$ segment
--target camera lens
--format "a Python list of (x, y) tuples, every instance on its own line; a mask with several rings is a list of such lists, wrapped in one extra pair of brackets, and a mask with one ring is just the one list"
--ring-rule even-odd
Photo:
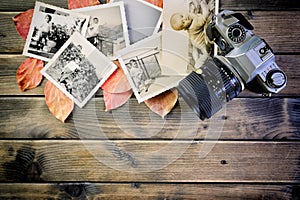
[(231, 70), (222, 62), (216, 58), (208, 59), (201, 68), (201, 73), (193, 72), (191, 73), (180, 82), (178, 86), (178, 91), (185, 101), (192, 109), (198, 116), (201, 120), (208, 119), (222, 108), (223, 104), (229, 101), (235, 97), (241, 92), (243, 87), (242, 84)]

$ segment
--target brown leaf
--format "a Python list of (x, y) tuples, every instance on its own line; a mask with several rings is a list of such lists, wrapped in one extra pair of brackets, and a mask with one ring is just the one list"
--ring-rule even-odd
[(163, 118), (172, 110), (176, 103), (178, 98), (178, 91), (175, 89), (173, 89), (165, 92), (159, 95), (145, 101), (145, 103), (151, 110), (159, 115)]
[(148, 2), (161, 8), (163, 8), (163, 0), (145, 0)]
[(36, 88), (41, 82), (43, 78), (42, 74), (40, 74), (40, 72), (42, 69), (44, 65), (44, 62), (40, 60), (33, 58), (27, 58), (19, 67), (16, 73), (16, 77), (18, 85), (23, 92), (26, 90)]
[(106, 107), (105, 111), (109, 111), (117, 108), (121, 106), (127, 102), (130, 97), (131, 97), (133, 93), (132, 90), (129, 90), (129, 91), (122, 93), (110, 93), (103, 91), (105, 105)]
[(112, 93), (123, 93), (129, 91), (131, 88), (130, 84), (125, 74), (120, 66), (120, 63), (117, 61), (114, 62), (118, 67), (114, 72), (105, 82), (101, 87), (105, 92)]
[(47, 81), (44, 91), (45, 96), (45, 100), (48, 107), (51, 113), (58, 119), (63, 122), (64, 122), (73, 110), (74, 106), (74, 102), (69, 98), (60, 90), (53, 84), (49, 81)]
[(34, 10), (32, 9), (30, 9), (26, 11), (19, 14), (14, 17), (13, 18), (13, 22), (14, 20), (15, 27), (17, 31), (24, 40), (26, 40), (30, 27), (31, 22), (32, 20), (33, 12)]
[(97, 0), (68, 0), (68, 8), (70, 9), (81, 8), (91, 6), (100, 5), (100, 2)]

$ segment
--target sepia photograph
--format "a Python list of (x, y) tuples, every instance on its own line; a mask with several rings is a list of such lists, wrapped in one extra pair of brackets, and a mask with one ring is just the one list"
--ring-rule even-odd
[(125, 73), (130, 83), (134, 93), (139, 103), (151, 98), (157, 95), (177, 86), (179, 82), (183, 77), (176, 72), (176, 66), (166, 66), (161, 63), (161, 33), (156, 33), (156, 34), (138, 42), (118, 52), (118, 58), (120, 62), (121, 66)]
[(116, 52), (124, 48), (130, 44), (129, 40), (127, 24), (125, 13), (124, 4), (123, 2), (115, 2), (117, 3), (112, 3), (94, 6), (76, 9), (72, 10), (74, 11), (91, 16), (87, 30), (86, 35), (87, 40), (91, 42), (95, 47), (105, 55), (111, 59), (115, 59)]
[(75, 32), (63, 46), (54, 56), (46, 66), (42, 69), (41, 73), (59, 88), (81, 108), (87, 103), (111, 74), (116, 70), (117, 66), (88, 41), (87, 39), (77, 32)]
[(163, 48), (169, 50), (164, 52), (162, 58), (164, 62), (169, 62), (170, 65), (174, 64), (182, 66), (183, 72), (189, 73), (190, 72), (201, 67), (208, 57), (214, 55), (216, 51), (213, 42), (209, 40), (205, 32), (207, 25), (218, 11), (219, 4), (218, 0), (170, 0), (164, 2), (163, 28), (162, 45)]
[(40, 2), (36, 2), (33, 16), (30, 28), (23, 51), (23, 55), (40, 59), (45, 61), (49, 61), (53, 56), (63, 45), (75, 31), (85, 35), (89, 21), (90, 16), (77, 13), (61, 8), (50, 5)]
[(158, 32), (161, 26), (162, 20), (162, 8), (159, 7), (147, 2), (143, 0), (111, 0), (111, 2), (124, 2), (127, 22), (129, 35), (130, 44), (133, 44), (137, 42)]

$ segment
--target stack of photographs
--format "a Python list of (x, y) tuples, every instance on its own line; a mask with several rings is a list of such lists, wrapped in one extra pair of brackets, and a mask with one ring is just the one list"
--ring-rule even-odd
[[(205, 28), (216, 13), (218, 9), (218, 0), (164, 0), (163, 7), (163, 12), (162, 31), (139, 41), (128, 47), (118, 52), (118, 58), (124, 71), (128, 78), (138, 102), (142, 102), (148, 99), (156, 96), (168, 90), (178, 86), (179, 82), (192, 71), (200, 68), (207, 58), (214, 55), (214, 45), (208, 42), (205, 33)], [(153, 15), (144, 15), (144, 19), (146, 20)], [(157, 16), (153, 14), (154, 18)]]
[[(197, 41), (202, 40), (191, 35), (192, 30), (186, 28), (178, 29), (171, 24), (173, 14), (184, 12), (188, 14), (175, 19), (180, 23), (190, 23), (194, 28), (203, 28), (196, 24), (198, 15), (205, 16), (207, 10), (209, 15), (208, 19), (214, 15), (213, 9), (217, 10), (217, 0), (165, 0), (163, 9), (153, 5), (143, 0), (111, 0), (110, 3), (71, 10), (61, 8), (40, 2), (36, 2), (29, 32), (22, 54), (48, 62), (41, 73), (61, 90), (81, 108), (88, 102), (106, 80), (118, 67), (112, 62), (118, 59), (130, 83), (138, 102), (142, 102), (176, 86), (191, 68), (195, 68), (211, 51), (207, 51), (208, 54), (203, 54), (204, 50), (202, 46), (197, 45)], [(208, 6), (208, 10), (203, 9), (203, 5)], [(198, 31), (203, 38), (203, 31)], [(196, 51), (199, 58), (195, 59)]]

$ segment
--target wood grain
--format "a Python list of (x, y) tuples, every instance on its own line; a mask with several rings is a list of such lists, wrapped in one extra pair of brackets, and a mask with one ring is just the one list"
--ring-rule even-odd
[(111, 199), (115, 200), (122, 199), (146, 200), (155, 199), (208, 199), (221, 200), (244, 199), (283, 199), (281, 200), (297, 199), (299, 194), (299, 185), (268, 185), (253, 184), (175, 184), (127, 183), (70, 183), (36, 184), (28, 184), (0, 184), (0, 198), (5, 199), (65, 199), (75, 198), (82, 199)]
[(43, 98), (0, 98), (0, 138), (69, 138), (92, 139), (144, 139), (148, 140), (157, 139), (165, 139), (169, 140), (178, 139), (190, 140), (194, 139), (251, 140), (287, 140), (300, 138), (300, 125), (299, 121), (300, 105), (300, 99), (281, 99), (277, 98), (267, 99), (255, 99), (242, 98), (236, 99), (230, 102), (215, 116), (212, 119), (204, 121), (199, 120), (181, 98), (174, 109), (164, 120), (159, 116), (150, 111), (144, 104), (138, 104), (136, 100), (132, 99), (122, 107), (112, 112), (105, 112), (103, 98), (94, 98), (84, 109), (76, 108), (66, 123), (62, 123), (50, 114)]
[(50, 141), (6, 140), (1, 142), (0, 152), (3, 157), (0, 161), (0, 182), (31, 182), (48, 181), (55, 182), (68, 181), (73, 182), (82, 181), (134, 182), (197, 182), (202, 183), (213, 182), (226, 183), (231, 182), (254, 183), (283, 183), (288, 184), (299, 183), (300, 177), (299, 159), (300, 149), (300, 142), (243, 142), (225, 141), (221, 142), (205, 141), (198, 142), (176, 141), (171, 142), (167, 141), (136, 141), (132, 140), (126, 141), (88, 141), (59, 141)]
[[(42, 85), (34, 89), (23, 92), (20, 89), (17, 85), (15, 75), (16, 77), (16, 72), (19, 66), (26, 58), (25, 56), (17, 55), (5, 55), (1, 54), (0, 57), (0, 96), (11, 95), (15, 95), (13, 96), (20, 95), (25, 96), (40, 95), (44, 95), (44, 87), (46, 80), (43, 81)], [(287, 86), (280, 93), (273, 95), (277, 97), (284, 96), (300, 96), (300, 81), (299, 83), (300, 75), (300, 71), (294, 66), (300, 66), (300, 60), (298, 55), (276, 55), (277, 63), (282, 69), (287, 74), (288, 80)], [(261, 96), (246, 90), (238, 96), (243, 97), (256, 96), (260, 97)], [(102, 94), (100, 90), (97, 94), (98, 96)]]
[[(299, 35), (300, 24), (296, 22), (300, 21), (300, 12), (284, 11), (254, 11), (250, 13), (243, 11), (242, 13), (248, 17), (251, 24), (252, 23), (254, 27), (254, 33), (260, 36), (267, 41), (275, 53), (300, 53), (300, 46)], [(24, 46), (24, 42), (18, 34), (15, 29), (13, 21), (10, 19), (19, 13), (18, 12), (12, 13), (8, 13), (2, 12), (0, 15), (0, 22), (2, 26), (0, 33), (0, 53), (21, 53)]]
[(0, 13), (0, 22), (1, 26), (0, 33), (0, 53), (21, 53), (23, 50), (25, 43), (25, 42), (17, 32), (13, 21), (12, 18), (18, 14), (19, 13)]
[[(220, 0), (220, 8), (221, 10), (226, 9), (237, 10), (300, 10), (300, 6), (298, 2), (295, 0), (285, 1), (287, 0), (231, 0)], [(0, 11), (23, 11), (34, 7), (35, 1), (36, 0), (26, 0), (28, 1), (18, 0), (12, 1), (6, 0), (2, 0), (0, 6)], [(62, 0), (58, 1), (52, 0), (42, 0), (42, 2), (65, 8), (67, 8), (67, 0)]]
[[(230, 9), (243, 13), (254, 27), (254, 32), (266, 40), (275, 52), (278, 65), (287, 73), (288, 79), (287, 87), (279, 94), (268, 98), (258, 97), (246, 90), (232, 101), (211, 120), (200, 121), (180, 98), (174, 110), (163, 120), (133, 98), (122, 107), (112, 112), (104, 112), (104, 105), (101, 90), (84, 110), (76, 108), (65, 124), (61, 123), (50, 114), (44, 100), (43, 85), (33, 90), (22, 93), (15, 82), (15, 74), (18, 67), (25, 58), (21, 54), (25, 42), (21, 38), (16, 31), (12, 19), (18, 13), (34, 7), (35, 0), (0, 0), (0, 156), (0, 199), (156, 199), (296, 199), (300, 199), (300, 147), (300, 100), (299, 95), (300, 37), (300, 3), (295, 0), (220, 0), (220, 9)], [(42, 0), (43, 2), (67, 8), (67, 0)]]
[(276, 11), (283, 10), (291, 10), (296, 11), (300, 10), (300, 6), (299, 2), (292, 0), (288, 1), (284, 0), (220, 0), (220, 9), (239, 10), (265, 10), (263, 11), (270, 10), (278, 10)]
[[(19, 0), (12, 1), (6, 0), (2, 0), (0, 4), (0, 11), (9, 11), (7, 12), (16, 11), (23, 11), (34, 8), (36, 0), (25, 0), (27, 1)], [(40, 2), (42, 2), (67, 9), (68, 7), (68, 1), (66, 0), (58, 0), (60, 1), (54, 0), (43, 0)]]

